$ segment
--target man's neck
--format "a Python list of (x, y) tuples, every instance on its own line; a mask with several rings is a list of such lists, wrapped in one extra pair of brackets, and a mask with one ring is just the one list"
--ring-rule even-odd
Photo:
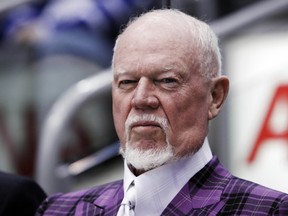
[(132, 166), (134, 165), (128, 164), (128, 167), (130, 170), (136, 177), (146, 172), (148, 170), (141, 169), (137, 169), (134, 167)]

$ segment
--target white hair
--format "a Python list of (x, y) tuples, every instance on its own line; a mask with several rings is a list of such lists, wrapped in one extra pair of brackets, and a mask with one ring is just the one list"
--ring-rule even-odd
[[(219, 76), (221, 73), (221, 69), (222, 65), (221, 60), (221, 55), (218, 43), (218, 39), (216, 35), (213, 31), (208, 24), (184, 13), (178, 10), (174, 9), (158, 9), (160, 10), (155, 10), (145, 13), (140, 16), (133, 19), (129, 22), (123, 33), (119, 35), (116, 41), (114, 48), (114, 52), (116, 51), (118, 43), (120, 39), (122, 34), (134, 23), (140, 20), (148, 18), (152, 18), (151, 21), (156, 22), (160, 20), (163, 25), (171, 25), (171, 28), (178, 30), (180, 29), (187, 32), (190, 36), (191, 40), (191, 44), (197, 49), (196, 60), (199, 64), (199, 69), (203, 76), (208, 79)], [(114, 64), (114, 56), (113, 54), (112, 67)], [(195, 55), (192, 56), (195, 58)]]
[[(126, 121), (125, 126), (126, 140), (125, 147), (120, 146), (120, 153), (125, 159), (127, 163), (131, 165), (138, 170), (142, 170), (146, 171), (162, 165), (175, 159), (176, 159), (174, 155), (173, 148), (168, 139), (167, 138), (168, 119), (164, 118), (158, 117), (154, 115), (148, 114), (143, 114), (145, 115), (129, 116)], [(140, 121), (150, 121), (157, 122), (162, 129), (166, 136), (166, 139), (164, 145), (160, 147), (154, 147), (151, 149), (139, 149), (135, 147), (130, 143), (129, 139), (131, 130), (131, 125)]]
[(126, 135), (127, 138), (129, 136), (127, 136), (128, 134), (126, 133), (130, 133), (132, 123), (133, 124), (142, 121), (150, 121), (157, 122), (164, 131), (168, 128), (168, 120), (165, 118), (160, 117), (150, 114), (141, 114), (143, 115), (129, 116), (128, 117), (125, 123)]
[(175, 159), (173, 151), (171, 144), (167, 143), (167, 144), (164, 148), (158, 149), (152, 148), (154, 149), (148, 149), (144, 150), (131, 147), (130, 143), (126, 143), (126, 146), (125, 151), (121, 146), (120, 150), (120, 154), (126, 159), (127, 164), (131, 164), (135, 169), (147, 171), (160, 166)]

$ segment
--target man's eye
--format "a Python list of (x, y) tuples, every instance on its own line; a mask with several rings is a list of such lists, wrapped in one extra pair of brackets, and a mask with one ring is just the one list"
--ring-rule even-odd
[(172, 78), (165, 78), (160, 81), (163, 83), (173, 83), (177, 82), (176, 79)]
[(127, 89), (131, 86), (137, 82), (134, 80), (123, 80), (121, 81), (120, 81), (118, 85), (120, 87), (118, 88)]
[(178, 79), (174, 78), (162, 78), (164, 79), (160, 79), (156, 82), (161, 86), (163, 87), (161, 88), (168, 89), (173, 89), (178, 87), (179, 86), (179, 82)]
[(124, 84), (129, 84), (133, 82), (132, 80), (122, 80), (122, 82), (121, 80), (119, 84), (121, 85), (122, 84), (126, 85)]

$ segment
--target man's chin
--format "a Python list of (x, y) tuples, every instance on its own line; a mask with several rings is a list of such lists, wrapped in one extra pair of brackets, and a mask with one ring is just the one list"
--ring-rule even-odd
[(129, 147), (124, 150), (122, 147), (120, 150), (121, 155), (126, 159), (127, 164), (130, 164), (137, 170), (147, 171), (163, 165), (164, 164), (173, 160), (175, 158), (174, 157), (171, 145), (166, 145), (168, 146), (162, 149), (154, 149), (156, 148), (150, 149), (137, 149)]
[(164, 139), (160, 141), (159, 140), (155, 141), (155, 140), (150, 138), (144, 139), (143, 138), (139, 139), (131, 139), (133, 138), (129, 139), (129, 143), (125, 145), (127, 149), (128, 148), (131, 149), (135, 149), (142, 152), (149, 151), (156, 151), (156, 150), (160, 151), (165, 149), (167, 145), (165, 140)]

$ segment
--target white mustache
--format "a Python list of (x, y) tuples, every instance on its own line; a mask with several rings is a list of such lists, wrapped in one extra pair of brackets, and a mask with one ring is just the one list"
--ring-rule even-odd
[(128, 117), (125, 123), (126, 132), (128, 132), (129, 133), (133, 124), (143, 121), (155, 122), (155, 123), (159, 124), (160, 127), (165, 131), (168, 127), (168, 120), (166, 118), (160, 117), (154, 115), (148, 114), (142, 114), (144, 115), (130, 116)]

